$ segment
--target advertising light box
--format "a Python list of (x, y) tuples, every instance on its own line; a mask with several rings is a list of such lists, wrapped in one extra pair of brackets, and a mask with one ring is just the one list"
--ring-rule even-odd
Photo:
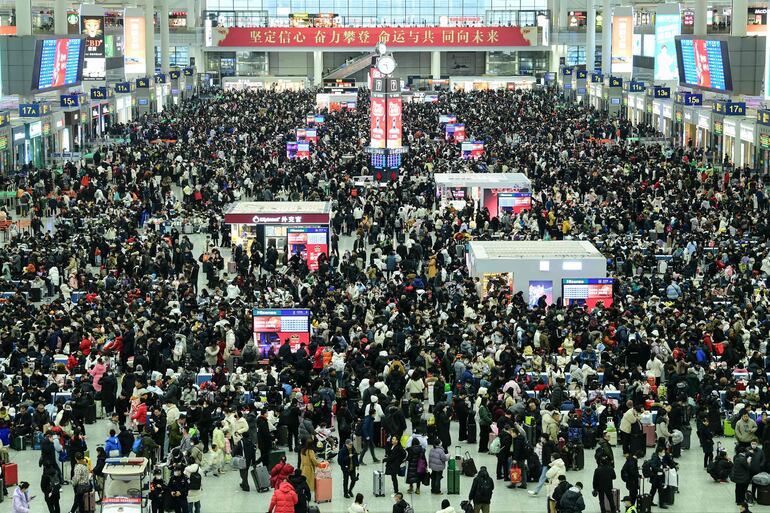
[(292, 351), (296, 351), (302, 343), (309, 344), (310, 338), (310, 311), (305, 309), (253, 309), (253, 334), (255, 343), (262, 356), (266, 356), (272, 347), (276, 351), (288, 338)]
[(601, 301), (605, 307), (611, 306), (613, 301), (613, 290), (614, 278), (568, 278), (562, 280), (562, 293), (565, 306), (576, 305), (584, 306), (591, 310), (596, 307), (597, 303)]
[(288, 247), (290, 256), (298, 254), (302, 260), (306, 261), (309, 269), (312, 271), (319, 270), (318, 260), (321, 254), (328, 255), (328, 239), (329, 229), (326, 227), (297, 227), (297, 228), (287, 228)]

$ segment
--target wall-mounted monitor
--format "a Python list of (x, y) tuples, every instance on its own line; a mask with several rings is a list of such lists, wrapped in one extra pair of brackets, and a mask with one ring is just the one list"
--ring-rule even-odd
[(305, 309), (253, 309), (253, 332), (254, 340), (262, 356), (266, 356), (272, 347), (277, 351), (281, 344), (288, 340), (292, 351), (296, 351), (302, 344), (308, 344), (310, 340), (310, 311)]
[(729, 92), (733, 91), (732, 71), (727, 40), (718, 39), (690, 38), (676, 37), (676, 51), (680, 85), (716, 92)]
[(614, 278), (566, 278), (562, 280), (562, 293), (564, 306), (579, 305), (586, 307), (589, 311), (596, 307), (597, 303), (601, 301), (605, 307), (611, 307), (613, 300), (613, 290)]
[(36, 93), (54, 90), (78, 85), (82, 82), (83, 70), (84, 46), (82, 38), (44, 38), (36, 40), (35, 45), (31, 90)]

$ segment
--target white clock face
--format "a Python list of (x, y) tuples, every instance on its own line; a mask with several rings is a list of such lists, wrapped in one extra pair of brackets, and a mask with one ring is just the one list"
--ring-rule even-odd
[(395, 70), (396, 66), (396, 61), (391, 57), (387, 56), (379, 59), (377, 65), (378, 70), (384, 74), (389, 75)]

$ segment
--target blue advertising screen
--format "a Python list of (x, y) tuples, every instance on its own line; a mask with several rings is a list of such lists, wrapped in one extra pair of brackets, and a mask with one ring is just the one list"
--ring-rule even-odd
[(677, 56), (680, 84), (693, 87), (720, 92), (731, 91), (733, 87), (727, 41), (712, 39), (677, 39)]
[(45, 39), (37, 40), (34, 65), (32, 89), (38, 91), (50, 90), (57, 88), (73, 86), (79, 84), (82, 79), (83, 55), (83, 40), (74, 38), (65, 38), (61, 39)]

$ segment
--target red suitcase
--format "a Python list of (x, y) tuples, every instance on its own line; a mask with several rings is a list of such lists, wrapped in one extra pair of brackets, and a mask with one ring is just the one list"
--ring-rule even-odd
[(3, 473), (4, 483), (6, 487), (16, 485), (18, 484), (18, 469), (17, 464), (13, 463), (2, 465)]
[(332, 502), (332, 478), (320, 478), (316, 477), (315, 482), (315, 503)]

